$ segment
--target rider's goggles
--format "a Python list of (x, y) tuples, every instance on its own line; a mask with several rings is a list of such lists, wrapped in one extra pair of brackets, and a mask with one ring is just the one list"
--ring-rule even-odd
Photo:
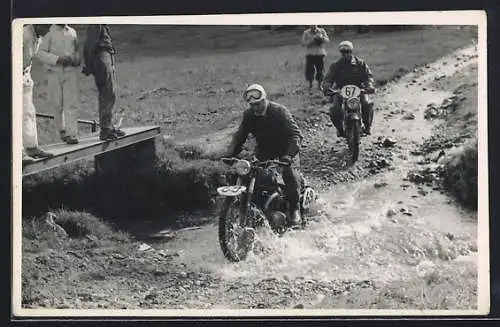
[(254, 89), (246, 92), (244, 96), (244, 100), (249, 103), (253, 103), (261, 101), (263, 99), (263, 95), (262, 92), (256, 89)]

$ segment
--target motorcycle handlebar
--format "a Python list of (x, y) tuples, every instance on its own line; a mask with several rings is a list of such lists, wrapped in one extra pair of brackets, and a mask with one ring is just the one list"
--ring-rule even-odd
[[(325, 93), (326, 96), (331, 96), (335, 94), (339, 94), (341, 90), (341, 89), (336, 88), (338, 89), (328, 89)], [(361, 92), (361, 94), (369, 94), (374, 93), (374, 90), (369, 90), (369, 91), (365, 88), (360, 88)]]
[(276, 164), (282, 166), (289, 166), (290, 164), (290, 163), (278, 160), (265, 160), (267, 161), (263, 161), (255, 163), (256, 166), (264, 166), (268, 164)]
[[(264, 166), (268, 164), (277, 164), (283, 166), (288, 166), (291, 164), (290, 163), (278, 160), (267, 160), (265, 161), (256, 161), (252, 162), (253, 165), (258, 166)], [(225, 158), (221, 158), (221, 161), (227, 164), (232, 164), (241, 159), (232, 157), (233, 158), (229, 158), (223, 157)]]
[(240, 159), (236, 158), (230, 158), (224, 157), (220, 159), (222, 160), (221, 161), (225, 163), (226, 164), (232, 165), (233, 164), (238, 160)]

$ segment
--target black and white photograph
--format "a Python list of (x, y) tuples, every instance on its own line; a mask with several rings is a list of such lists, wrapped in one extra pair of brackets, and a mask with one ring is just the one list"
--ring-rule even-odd
[(17, 316), (249, 316), (478, 315), (490, 312), (486, 70), (486, 14), (478, 11), (202, 15), (198, 16), (17, 18), (12, 25), (13, 77), (13, 308)]

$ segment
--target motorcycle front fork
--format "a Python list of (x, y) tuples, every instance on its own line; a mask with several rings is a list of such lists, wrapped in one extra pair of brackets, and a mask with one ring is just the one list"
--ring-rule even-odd
[[(253, 227), (252, 221), (249, 219), (252, 217), (251, 210), (252, 210), (251, 205), (251, 201), (255, 185), (255, 181), (256, 179), (255, 177), (251, 177), (249, 185), (245, 193), (240, 196), (243, 198), (242, 209), (242, 219), (243, 217), (242, 226), (245, 227)], [(237, 181), (237, 185), (241, 185), (242, 181), (242, 177), (238, 175)]]

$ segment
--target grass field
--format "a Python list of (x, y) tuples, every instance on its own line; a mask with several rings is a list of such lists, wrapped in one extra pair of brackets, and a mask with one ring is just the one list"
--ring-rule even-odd
[[(304, 50), (299, 44), (301, 31), (265, 31), (235, 26), (113, 26), (113, 33), (118, 51), (117, 60), (117, 72), (119, 87), (119, 98), (116, 111), (124, 116), (124, 125), (147, 124), (160, 124), (166, 134), (170, 134), (176, 139), (194, 137), (223, 128), (240, 117), (243, 106), (240, 94), (247, 84), (257, 82), (263, 84), (272, 99), (287, 105), (293, 110), (309, 106), (304, 95)], [(444, 26), (398, 32), (337, 35), (331, 35), (332, 42), (328, 46), (327, 66), (337, 58), (336, 44), (343, 39), (351, 39), (355, 45), (355, 52), (369, 64), (376, 80), (388, 80), (398, 71), (409, 71), (415, 66), (431, 62), (451, 51), (469, 44), (474, 35), (472, 29)], [(82, 74), (79, 80), (80, 119), (97, 119), (97, 97), (93, 79)], [(40, 65), (35, 65), (33, 74), (38, 86), (35, 90), (35, 104), (39, 112), (53, 112), (46, 100), (46, 87)], [(51, 123), (41, 119), (39, 131), (42, 143), (50, 142), (56, 136)], [(85, 37), (82, 28), (78, 27), (81, 37)]]

